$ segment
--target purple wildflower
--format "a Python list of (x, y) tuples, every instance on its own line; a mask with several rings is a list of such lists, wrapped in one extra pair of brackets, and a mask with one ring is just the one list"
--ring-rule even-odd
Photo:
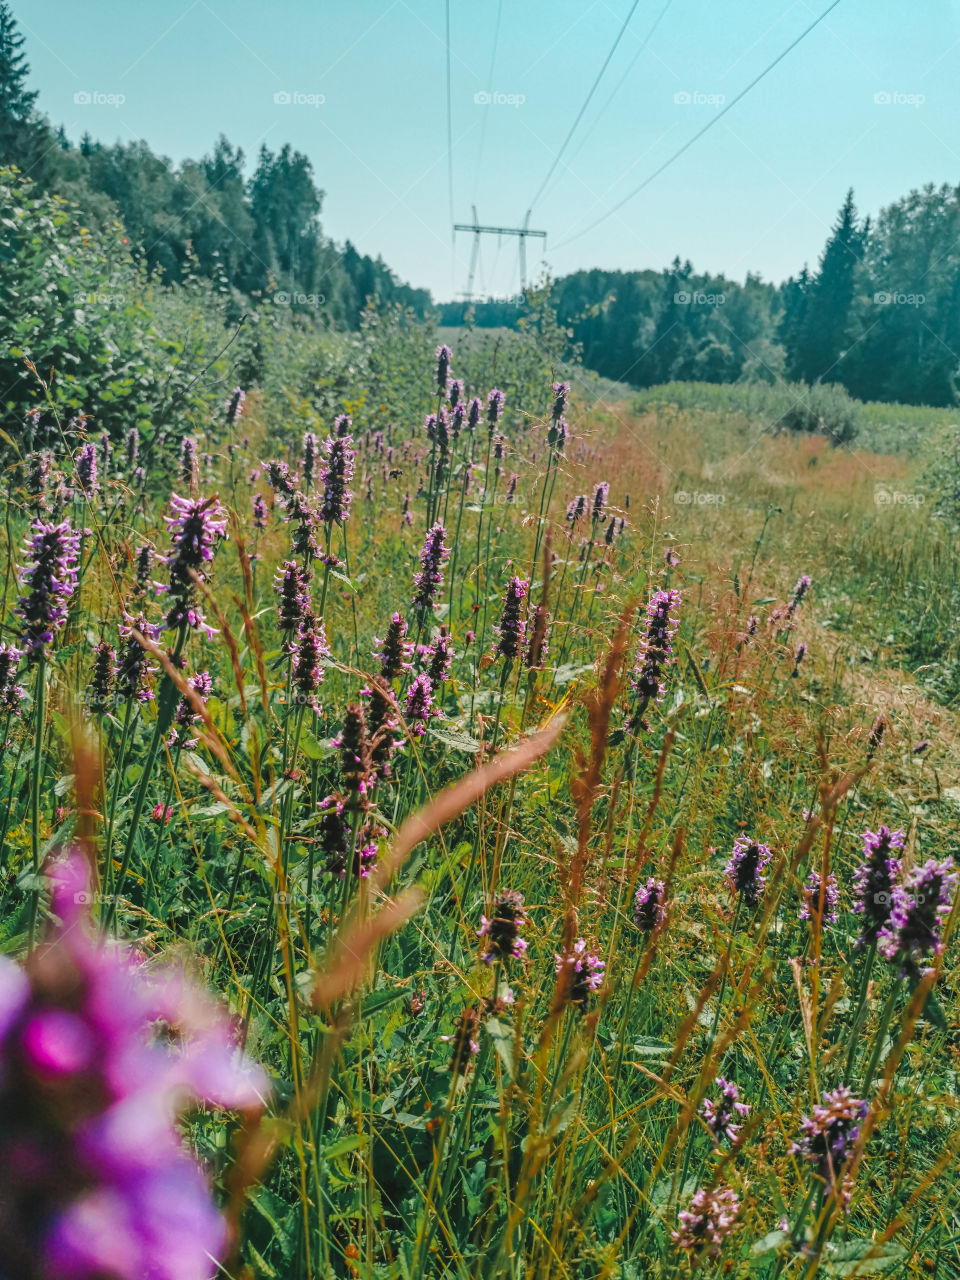
[(868, 762), (873, 759), (882, 742), (886, 726), (884, 715), (880, 715), (875, 720), (868, 737), (866, 757)]
[(787, 606), (787, 615), (791, 617), (804, 598), (811, 586), (811, 578), (805, 574), (800, 577), (795, 587), (793, 594)]
[(565, 519), (573, 528), (583, 516), (586, 510), (588, 499), (586, 494), (581, 494), (570, 501), (567, 507)]
[(395, 612), (388, 627), (386, 634), (382, 640), (375, 638), (376, 649), (373, 654), (380, 660), (381, 674), (384, 681), (391, 682), (399, 677), (401, 673), (413, 670), (410, 661), (414, 645), (407, 639), (408, 629), (406, 621), (399, 612)]
[(108, 642), (102, 641), (97, 645), (89, 689), (89, 707), (96, 715), (105, 712), (110, 704), (113, 682), (117, 667), (116, 651)]
[(601, 482), (596, 485), (593, 496), (591, 514), (592, 521), (596, 524), (603, 516), (608, 500), (610, 486), (608, 482)]
[(295, 478), (291, 475), (288, 464), (281, 460), (273, 460), (261, 464), (261, 469), (275, 495), (276, 500), (285, 506), (296, 493)]
[(300, 474), (303, 483), (308, 491), (312, 488), (315, 474), (318, 452), (318, 444), (316, 435), (311, 431), (306, 431), (303, 436)]
[(549, 616), (547, 607), (542, 601), (536, 607), (529, 629), (529, 640), (525, 657), (525, 665), (528, 671), (542, 670), (543, 666), (549, 651)]
[[(194, 703), (186, 695), (181, 695), (174, 719), (171, 734), (167, 742), (168, 747), (184, 747), (189, 748), (195, 745), (197, 740), (187, 738), (190, 727), (200, 722), (202, 718), (195, 709)], [(205, 705), (212, 692), (212, 678), (206, 670), (195, 674), (188, 679), (187, 684)]]
[(482, 916), (478, 936), (487, 939), (487, 946), (482, 958), (489, 965), (496, 961), (522, 958), (527, 948), (527, 943), (520, 934), (528, 919), (524, 906), (523, 896), (515, 890), (506, 890), (497, 895), (490, 917)]
[(746, 1117), (751, 1109), (750, 1105), (739, 1101), (739, 1091), (735, 1083), (726, 1080), (722, 1077), (717, 1077), (716, 1083), (720, 1090), (719, 1100), (707, 1099), (702, 1103), (701, 1114), (717, 1143), (722, 1138), (734, 1144), (742, 1126), (736, 1122), (737, 1117)]
[(267, 512), (265, 502), (263, 496), (259, 492), (254, 495), (252, 505), (252, 517), (254, 529), (262, 530), (266, 527), (267, 519)]
[(557, 382), (553, 384), (552, 390), (554, 397), (551, 414), (552, 422), (555, 424), (559, 423), (565, 411), (567, 399), (570, 389), (570, 384), (566, 382)]
[(309, 586), (309, 575), (294, 559), (283, 562), (277, 569), (274, 580), (274, 587), (277, 597), (277, 626), (285, 638), (285, 646), (288, 651), (293, 637), (310, 609), (311, 601)]
[(244, 390), (238, 386), (234, 390), (225, 405), (226, 417), (226, 421), (228, 425), (236, 423), (242, 415), (246, 394)]
[(195, 486), (197, 478), (196, 442), (191, 438), (185, 436), (181, 443), (179, 467), (179, 480), (191, 490)]
[(119, 654), (116, 681), (117, 694), (124, 699), (135, 698), (142, 703), (150, 702), (154, 694), (147, 685), (146, 680), (154, 671), (147, 652), (133, 634), (134, 630), (152, 641), (158, 640), (158, 628), (149, 624), (142, 614), (134, 619), (129, 619), (118, 628), (125, 643)]
[(665, 886), (662, 880), (650, 876), (645, 884), (638, 888), (634, 897), (634, 920), (638, 928), (645, 932), (651, 932), (662, 924), (666, 916)]
[(179, 969), (146, 967), (127, 948), (99, 946), (85, 905), (91, 897), (85, 859), (75, 852), (53, 869), (53, 913), (58, 922), (21, 968), (4, 955), (0, 959), (0, 1111), (4, 1118), (0, 1147), (5, 1182), (0, 1227), (0, 1245), (4, 1274), (27, 1280), (111, 1278), (115, 1280), (198, 1280), (210, 1276), (227, 1253), (228, 1233), (203, 1172), (185, 1146), (178, 1120), (187, 1107), (202, 1102), (221, 1108), (259, 1109), (265, 1082), (260, 1071), (240, 1059), (229, 1019)]
[(145, 592), (149, 586), (152, 571), (154, 554), (153, 550), (149, 545), (145, 545), (137, 552), (135, 571), (135, 592), (141, 594)]
[(489, 428), (491, 432), (501, 419), (504, 411), (505, 396), (501, 390), (494, 388), (488, 393), (487, 400), (487, 419)]
[(571, 952), (563, 956), (555, 955), (555, 973), (568, 982), (567, 997), (571, 1004), (575, 1005), (582, 1014), (586, 1013), (590, 994), (599, 989), (602, 984), (605, 965), (595, 954), (589, 952), (587, 944), (583, 937), (574, 942)]
[(836, 1090), (824, 1092), (822, 1104), (814, 1106), (812, 1116), (802, 1118), (802, 1137), (790, 1146), (790, 1150), (815, 1168), (816, 1172), (824, 1181), (827, 1196), (843, 1188), (846, 1178), (846, 1167), (858, 1143), (862, 1123), (868, 1112), (867, 1103), (854, 1097), (846, 1086), (840, 1086)]
[(816, 870), (812, 870), (809, 874), (803, 890), (802, 901), (798, 915), (798, 919), (815, 921), (818, 917), (821, 925), (837, 922), (838, 917), (839, 890), (836, 878), (831, 872), (826, 878), (826, 882), (822, 882), (821, 874)]
[(99, 489), (97, 451), (94, 442), (89, 442), (83, 445), (78, 456), (76, 466), (77, 478), (84, 496), (89, 499), (95, 496)]
[(480, 1020), (477, 1008), (469, 1007), (462, 1011), (455, 1033), (451, 1036), (441, 1036), (441, 1041), (452, 1042), (452, 1050), (448, 1068), (453, 1074), (466, 1077), (472, 1064), (472, 1060), (479, 1050), (478, 1036)]
[(932, 858), (908, 872), (903, 883), (894, 887), (889, 918), (878, 933), (878, 949), (888, 961), (899, 966), (899, 977), (920, 978), (922, 971), (921, 965), (927, 957), (940, 955), (945, 947), (940, 934), (942, 920), (949, 915), (958, 877), (953, 859), (949, 856), (940, 862)]
[(725, 1240), (732, 1230), (741, 1207), (736, 1192), (728, 1186), (721, 1185), (711, 1190), (698, 1189), (692, 1197), (689, 1209), (678, 1212), (679, 1229), (670, 1234), (678, 1249), (686, 1253), (699, 1256), (705, 1254), (710, 1258), (716, 1258), (720, 1253)]
[(429, 675), (423, 671), (412, 682), (407, 692), (405, 703), (405, 714), (413, 734), (418, 737), (423, 736), (426, 731), (427, 719), (441, 715), (438, 708), (434, 705), (432, 684)]
[(334, 437), (328, 437), (323, 444), (325, 462), (320, 479), (323, 487), (320, 511), (321, 518), (328, 526), (334, 523), (343, 525), (348, 518), (353, 495), (349, 487), (355, 468), (355, 452), (352, 447), (352, 437), (348, 434), (339, 434)]
[(442, 564), (450, 556), (450, 549), (444, 544), (445, 530), (442, 522), (437, 521), (427, 533), (420, 555), (420, 570), (414, 577), (415, 591), (412, 606), (418, 625), (422, 626), (435, 607), (435, 597), (442, 581)]
[(439, 345), (436, 351), (436, 381), (438, 394), (443, 395), (447, 392), (450, 366), (453, 354), (450, 348), (445, 345)]
[(673, 640), (678, 627), (677, 611), (681, 599), (679, 590), (672, 589), (656, 591), (647, 605), (645, 630), (639, 646), (630, 686), (635, 702), (628, 721), (629, 731), (634, 732), (644, 727), (643, 717), (650, 702), (660, 703), (665, 693), (664, 675), (673, 658)]
[(467, 426), (470, 431), (475, 431), (479, 424), (483, 411), (483, 404), (479, 397), (474, 397), (469, 404), (468, 411)]
[(731, 856), (726, 866), (725, 873), (731, 890), (741, 897), (746, 906), (753, 908), (757, 906), (766, 886), (764, 871), (772, 857), (772, 852), (766, 844), (756, 842), (745, 836), (739, 836), (735, 842)]
[(330, 655), (323, 624), (313, 613), (307, 612), (299, 623), (296, 640), (291, 644), (292, 660), (292, 683), (294, 700), (301, 706), (309, 706), (318, 711), (317, 694), (324, 678), (322, 661)]
[(24, 652), (10, 645), (0, 643), (0, 712), (11, 715), (18, 715), (26, 695), (24, 688), (17, 683), (18, 669), (20, 662), (24, 656)]
[(139, 456), (140, 440), (140, 436), (137, 426), (131, 426), (128, 431), (125, 438), (125, 455), (127, 466), (131, 471), (137, 466)]
[(163, 559), (169, 571), (170, 606), (166, 618), (167, 628), (189, 627), (203, 629), (210, 638), (214, 633), (196, 602), (196, 579), (206, 581), (206, 566), (212, 560), (215, 538), (226, 536), (226, 516), (216, 495), (203, 499), (183, 498), (174, 492), (170, 498), (171, 514), (164, 517), (173, 541), (172, 551)]
[(445, 626), (441, 627), (432, 644), (426, 647), (426, 655), (429, 659), (426, 671), (433, 692), (435, 696), (449, 677), (454, 654), (451, 638)]
[(30, 662), (36, 662), (45, 656), (47, 648), (67, 620), (67, 604), (76, 589), (80, 533), (72, 529), (68, 520), (56, 525), (36, 520), (32, 526), (32, 536), (24, 548), (25, 564), (19, 568), (19, 581), (24, 590), (14, 611), (22, 621), (21, 636)]
[(527, 581), (514, 575), (508, 584), (505, 592), (500, 624), (494, 628), (499, 637), (494, 650), (495, 656), (501, 656), (511, 662), (519, 656), (524, 642), (526, 625), (522, 615), (523, 602), (528, 593), (529, 585)]
[(452, 410), (461, 409), (461, 417), (462, 419), (464, 406), (462, 402), (464, 391), (464, 385), (461, 379), (452, 379), (449, 383), (449, 402)]

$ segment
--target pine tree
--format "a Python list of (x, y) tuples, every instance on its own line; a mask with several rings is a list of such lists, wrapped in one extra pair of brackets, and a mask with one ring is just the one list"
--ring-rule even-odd
[(22, 163), (24, 146), (34, 125), (34, 107), (38, 94), (26, 87), (29, 68), (23, 51), (24, 37), (18, 28), (10, 7), (4, 0), (0, 0), (0, 163)]
[(802, 292), (802, 315), (797, 317), (796, 331), (787, 339), (788, 368), (792, 377), (811, 383), (820, 380), (841, 381), (840, 363), (849, 342), (855, 273), (862, 254), (867, 228), (859, 226), (852, 188), (848, 193), (821, 256), (817, 274)]

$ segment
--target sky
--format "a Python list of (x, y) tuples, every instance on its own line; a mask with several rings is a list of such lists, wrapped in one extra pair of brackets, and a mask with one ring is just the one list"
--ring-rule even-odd
[[(826, 10), (830, 0), (449, 0), (449, 47), (446, 39), (445, 0), (90, 0), (13, 0), (41, 109), (74, 140), (86, 132), (104, 141), (143, 139), (173, 162), (207, 153), (222, 132), (253, 161), (261, 146), (291, 144), (309, 157), (324, 195), (324, 233), (384, 259), (402, 278), (446, 300), (467, 288), (473, 236), (452, 233), (451, 221), (496, 225), (546, 230), (547, 239), (528, 241), (528, 272), (562, 274), (582, 268), (659, 269), (680, 254), (698, 269), (742, 280), (748, 271), (777, 282), (816, 260), (848, 187), (853, 187), (859, 210), (871, 214), (923, 183), (960, 182), (960, 0), (842, 0), (776, 67), (660, 174), (647, 181)], [(509, 297), (520, 288), (516, 238), (483, 236), (474, 293)], [(565, 152), (556, 157), (611, 49), (605, 72)], [(447, 58), (450, 66), (450, 137), (447, 116)], [(644, 182), (644, 189), (610, 212)]]

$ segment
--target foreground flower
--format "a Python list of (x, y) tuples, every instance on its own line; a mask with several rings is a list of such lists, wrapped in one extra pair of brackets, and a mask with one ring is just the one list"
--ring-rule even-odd
[(889, 919), (877, 935), (880, 953), (890, 962), (898, 965), (900, 977), (920, 978), (923, 964), (928, 958), (940, 955), (944, 948), (940, 930), (944, 918), (949, 915), (958, 877), (953, 858), (947, 857), (941, 863), (931, 858), (922, 866), (913, 868), (902, 883), (894, 888)]
[(716, 1082), (720, 1090), (719, 1100), (705, 1099), (701, 1109), (701, 1115), (716, 1140), (725, 1139), (731, 1142), (735, 1142), (742, 1126), (736, 1122), (737, 1117), (746, 1117), (751, 1109), (750, 1105), (740, 1101), (738, 1086), (718, 1076)]
[(277, 627), (284, 637), (284, 644), (288, 651), (293, 637), (310, 609), (311, 601), (309, 586), (309, 574), (294, 560), (288, 560), (278, 566), (274, 579), (274, 588), (277, 598)]
[(716, 1258), (735, 1223), (740, 1207), (738, 1198), (734, 1190), (728, 1186), (721, 1185), (711, 1190), (699, 1189), (692, 1198), (689, 1209), (680, 1211), (678, 1215), (679, 1229), (671, 1233), (678, 1249), (686, 1253)]
[(3, 1274), (23, 1280), (205, 1280), (216, 1273), (228, 1245), (226, 1225), (216, 1207), (203, 1172), (185, 1147), (177, 1120), (188, 1107), (201, 1103), (223, 1108), (259, 1109), (265, 1081), (258, 1070), (242, 1063), (227, 1018), (179, 970), (150, 970), (123, 947), (99, 947), (89, 921), (87, 867), (82, 857), (75, 853), (54, 869), (53, 910), (59, 922), (21, 968), (0, 955), (0, 1156), (5, 1184), (0, 1203), (0, 1252)]
[(30, 662), (36, 662), (45, 656), (47, 648), (67, 620), (67, 604), (76, 589), (80, 534), (66, 521), (56, 525), (36, 520), (32, 526), (32, 536), (24, 548), (25, 564), (19, 569), (19, 583), (25, 589), (14, 612), (22, 619), (21, 638)]
[(602, 984), (605, 965), (595, 954), (589, 952), (586, 941), (582, 937), (574, 943), (571, 952), (564, 956), (555, 955), (555, 972), (558, 976), (566, 974), (569, 985), (567, 995), (570, 1003), (578, 1007), (582, 1015), (586, 1013), (590, 994), (599, 989)]
[(520, 934), (528, 919), (524, 906), (523, 896), (518, 891), (506, 890), (497, 895), (490, 918), (482, 916), (478, 936), (487, 939), (487, 946), (482, 958), (488, 965), (495, 961), (521, 958), (526, 951), (527, 943)]
[(291, 642), (292, 662), (292, 685), (294, 702), (300, 706), (309, 706), (318, 711), (317, 695), (324, 678), (323, 660), (330, 656), (322, 620), (308, 612), (300, 623), (295, 641)]
[(527, 581), (514, 575), (508, 584), (505, 592), (500, 623), (494, 628), (498, 635), (498, 639), (494, 652), (496, 656), (502, 656), (511, 662), (519, 656), (524, 642), (525, 632), (525, 622), (521, 615), (523, 602), (528, 593), (529, 585)]
[(173, 541), (172, 551), (164, 559), (169, 572), (170, 607), (166, 617), (166, 626), (171, 629), (185, 626), (204, 630), (210, 639), (214, 633), (196, 602), (196, 580), (206, 581), (205, 567), (212, 560), (215, 538), (226, 535), (226, 516), (216, 495), (206, 499), (183, 498), (173, 492), (170, 499), (171, 514), (164, 517)]
[(634, 897), (634, 919), (637, 927), (646, 932), (651, 932), (663, 922), (666, 912), (666, 905), (664, 900), (665, 888), (662, 880), (650, 877), (645, 884), (638, 888)]
[(904, 834), (902, 830), (894, 832), (882, 824), (875, 832), (867, 830), (863, 833), (864, 858), (855, 871), (853, 879), (853, 911), (863, 917), (860, 934), (856, 943), (858, 949), (876, 942), (881, 931), (888, 922), (893, 902), (893, 893), (901, 868), (901, 862), (896, 853), (904, 848)]
[(824, 1180), (826, 1193), (830, 1195), (837, 1189), (843, 1190), (847, 1164), (858, 1142), (862, 1123), (868, 1112), (867, 1103), (854, 1097), (844, 1085), (835, 1090), (824, 1093), (822, 1104), (815, 1106), (811, 1117), (804, 1117), (802, 1123), (803, 1136), (790, 1147), (791, 1153), (796, 1154), (813, 1166), (817, 1174)]
[(680, 603), (680, 592), (675, 589), (656, 591), (647, 605), (644, 633), (638, 651), (630, 686), (634, 699), (634, 705), (628, 721), (629, 731), (634, 732), (644, 727), (643, 717), (650, 702), (660, 703), (665, 693), (664, 675), (673, 658), (673, 640), (678, 627), (677, 610)]
[(428, 720), (441, 714), (434, 703), (433, 690), (429, 675), (423, 671), (412, 682), (407, 692), (404, 711), (412, 733), (419, 738), (425, 734)]
[(773, 856), (767, 845), (742, 836), (735, 841), (733, 850), (725, 870), (726, 877), (733, 892), (742, 898), (745, 905), (752, 908), (757, 906), (766, 886), (764, 871)]

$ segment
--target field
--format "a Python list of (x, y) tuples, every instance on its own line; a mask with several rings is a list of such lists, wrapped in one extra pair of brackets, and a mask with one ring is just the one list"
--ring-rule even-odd
[(960, 669), (955, 440), (950, 413), (869, 404), (852, 441), (779, 430), (765, 390), (662, 387), (639, 398), (566, 367), (547, 323), (516, 336), (457, 331), (451, 356), (424, 325), (381, 322), (350, 342), (327, 338), (240, 395), (230, 352), (214, 368), (211, 396), (131, 435), (70, 414), (35, 372), (36, 411), (6, 447), (4, 641), (0, 665), (3, 886), (0, 1032), (12, 1067), (0, 1081), (0, 1158), (18, 1177), (0, 1197), (0, 1274), (11, 1274), (406, 1278), (760, 1276), (959, 1277), (956, 892)]

